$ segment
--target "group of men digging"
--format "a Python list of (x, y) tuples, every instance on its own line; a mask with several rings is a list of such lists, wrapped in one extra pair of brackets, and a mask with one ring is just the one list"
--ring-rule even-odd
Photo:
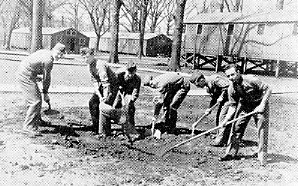
[[(201, 88), (207, 88), (207, 91), (211, 96), (210, 108), (205, 111), (205, 115), (210, 114), (212, 106), (218, 104), (218, 110), (216, 116), (216, 125), (221, 126), (214, 141), (214, 146), (227, 146), (225, 155), (218, 160), (225, 161), (237, 158), (240, 143), (251, 116), (253, 116), (257, 125), (258, 131), (258, 144), (257, 157), (262, 165), (266, 164), (267, 156), (268, 133), (269, 125), (269, 98), (272, 90), (264, 83), (254, 76), (248, 75), (241, 75), (237, 65), (231, 64), (224, 69), (227, 78), (219, 75), (206, 76), (196, 72), (188, 79), (175, 72), (166, 73), (155, 77), (149, 76), (145, 78), (143, 84), (157, 90), (158, 96), (154, 96), (154, 115), (153, 120), (159, 124), (155, 126), (163, 133), (175, 134), (176, 130), (177, 116), (177, 111), (190, 89), (190, 83)], [(91, 129), (101, 137), (111, 135), (111, 122), (119, 123), (121, 112), (125, 117), (122, 127), (124, 133), (135, 138), (139, 137), (138, 131), (135, 128), (135, 122), (134, 118), (135, 112), (135, 102), (139, 96), (141, 83), (141, 79), (136, 73), (136, 65), (133, 61), (128, 62), (126, 68), (116, 73), (111, 69), (107, 63), (98, 61), (94, 55), (94, 49), (88, 48), (82, 48), (80, 52), (89, 68), (95, 90), (89, 102), (89, 106), (92, 122)], [(17, 74), (18, 79), (21, 89), (28, 104), (28, 108), (23, 126), (23, 130), (31, 134), (37, 134), (39, 126), (49, 124), (41, 119), (41, 104), (42, 100), (40, 91), (37, 85), (39, 79), (38, 75), (42, 75), (43, 88), (42, 90), (44, 102), (49, 102), (48, 89), (50, 84), (52, 67), (54, 61), (62, 57), (65, 50), (65, 46), (59, 42), (52, 50), (40, 50), (30, 55), (22, 61)], [(228, 125), (230, 120), (237, 117), (241, 118), (231, 125)], [(253, 114), (245, 115), (252, 112)]]

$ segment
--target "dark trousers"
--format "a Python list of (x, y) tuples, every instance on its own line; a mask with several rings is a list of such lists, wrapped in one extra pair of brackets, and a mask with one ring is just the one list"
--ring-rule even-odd
[(100, 100), (97, 94), (94, 93), (90, 99), (89, 102), (89, 109), (92, 121), (92, 126), (94, 130), (94, 131), (98, 131), (99, 121), (99, 108)]
[(162, 109), (164, 117), (165, 118), (161, 118), (162, 121), (159, 122), (164, 122), (164, 124), (163, 129), (164, 127), (166, 131), (170, 131), (176, 128), (177, 116), (177, 109), (178, 109), (185, 98), (189, 90), (189, 89), (182, 88), (177, 91), (170, 91), (165, 94), (164, 101), (161, 105), (161, 103), (156, 104), (155, 107), (154, 115), (159, 115), (161, 109)]

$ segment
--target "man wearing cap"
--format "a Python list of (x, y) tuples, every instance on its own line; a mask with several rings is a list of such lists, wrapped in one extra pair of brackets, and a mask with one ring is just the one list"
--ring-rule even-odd
[(175, 133), (177, 118), (177, 110), (185, 98), (190, 89), (190, 82), (178, 73), (174, 72), (170, 72), (168, 73), (162, 74), (154, 78), (151, 76), (147, 76), (144, 82), (144, 86), (148, 86), (157, 90), (159, 95), (158, 94), (159, 99), (152, 101), (155, 103), (154, 114), (154, 119), (156, 120), (162, 108), (163, 111), (163, 116), (165, 116), (161, 118), (160, 124), (164, 122), (164, 126), (155, 126), (157, 127), (161, 127), (161, 133), (166, 132), (171, 134)]
[[(228, 87), (228, 91), (229, 107), (228, 112), (224, 120), (220, 122), (220, 126), (225, 126), (229, 120), (236, 111), (236, 106), (238, 103), (237, 116), (239, 117), (243, 116), (249, 113), (254, 112), (253, 116), (257, 126), (258, 130), (258, 146), (257, 155), (261, 165), (265, 165), (267, 161), (268, 132), (269, 130), (269, 98), (271, 94), (271, 90), (267, 84), (261, 81), (257, 77), (250, 75), (241, 75), (239, 70), (237, 66), (232, 64), (225, 67), (225, 73), (231, 82), (230, 86)], [(230, 160), (236, 158), (239, 148), (239, 143), (243, 136), (248, 123), (251, 117), (251, 115), (239, 120), (238, 120), (232, 128), (232, 129), (225, 155), (218, 160), (225, 161)], [(234, 154), (231, 154), (233, 150), (234, 150)]]
[(48, 91), (51, 81), (51, 71), (53, 67), (53, 63), (62, 57), (65, 51), (65, 44), (57, 43), (52, 50), (43, 49), (35, 52), (31, 54), (27, 57), (21, 61), (19, 68), (17, 72), (17, 79), (25, 99), (26, 104), (28, 104), (28, 108), (23, 126), (23, 130), (26, 132), (34, 135), (39, 133), (37, 127), (48, 123), (44, 121), (41, 118), (42, 96), (37, 83), (41, 78), (37, 75), (42, 75), (42, 85), (43, 101), (47, 102), (51, 101), (48, 95)]
[[(104, 103), (106, 107), (110, 106), (112, 107), (114, 103), (118, 90), (119, 85), (118, 84), (118, 80), (116, 75), (112, 69), (108, 65), (106, 62), (101, 62), (96, 60), (94, 56), (94, 48), (82, 48), (80, 51), (83, 57), (85, 62), (88, 66), (91, 76), (91, 80), (94, 86), (94, 92), (89, 102), (89, 108), (92, 120), (92, 124), (91, 128), (94, 132), (99, 134), (101, 136), (107, 136), (111, 135), (111, 119), (115, 119), (108, 114), (104, 112), (100, 117), (99, 109), (100, 103)], [(103, 104), (100, 106), (104, 106)]]
[[(222, 120), (225, 116), (227, 112), (228, 108), (228, 102), (227, 89), (230, 83), (228, 79), (222, 76), (218, 75), (205, 76), (200, 73), (197, 72), (193, 73), (190, 79), (190, 82), (200, 88), (206, 88), (211, 97), (211, 101), (210, 102), (209, 107), (205, 112), (205, 114), (210, 114), (211, 112), (211, 107), (217, 103), (219, 103), (217, 112), (216, 117), (216, 126), (218, 126), (220, 120)], [(225, 146), (228, 140), (230, 130), (230, 126), (225, 127), (220, 130), (219, 129), (217, 136), (214, 141), (213, 146)]]
[(135, 128), (135, 101), (138, 99), (140, 90), (141, 82), (141, 78), (136, 73), (137, 69), (136, 65), (133, 61), (129, 61), (127, 64), (125, 69), (119, 72), (117, 76), (120, 88), (119, 90), (121, 95), (118, 94), (118, 97), (117, 108), (123, 106), (124, 113), (126, 118), (125, 122), (123, 126), (124, 132), (127, 134), (135, 135), (136, 139), (139, 135)]

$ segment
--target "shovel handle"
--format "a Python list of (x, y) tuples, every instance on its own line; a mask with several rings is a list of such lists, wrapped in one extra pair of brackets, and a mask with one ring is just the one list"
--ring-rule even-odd
[[(195, 128), (201, 120), (205, 118), (208, 114), (203, 114), (197, 121), (192, 124), (192, 135), (194, 135)], [(218, 102), (210, 108), (210, 111), (214, 110), (219, 104), (219, 102)]]
[[(186, 140), (179, 143), (164, 151), (161, 155), (162, 156), (173, 149), (178, 147), (193, 140), (205, 135), (213, 131), (221, 128), (221, 126), (217, 126), (217, 127), (210, 129), (204, 132), (197, 135)], [(234, 123), (234, 122), (249, 116), (255, 114), (256, 112), (255, 113), (254, 111), (249, 113), (234, 119), (228, 122), (227, 122), (225, 126), (230, 125), (228, 124)]]
[(47, 101), (48, 106), (48, 110), (51, 110), (51, 105), (50, 101)]

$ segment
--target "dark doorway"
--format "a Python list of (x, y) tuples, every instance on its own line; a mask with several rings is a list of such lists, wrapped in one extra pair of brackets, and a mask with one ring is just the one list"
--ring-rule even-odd
[(70, 53), (74, 53), (75, 51), (75, 38), (69, 38), (68, 41), (69, 47), (69, 51)]

